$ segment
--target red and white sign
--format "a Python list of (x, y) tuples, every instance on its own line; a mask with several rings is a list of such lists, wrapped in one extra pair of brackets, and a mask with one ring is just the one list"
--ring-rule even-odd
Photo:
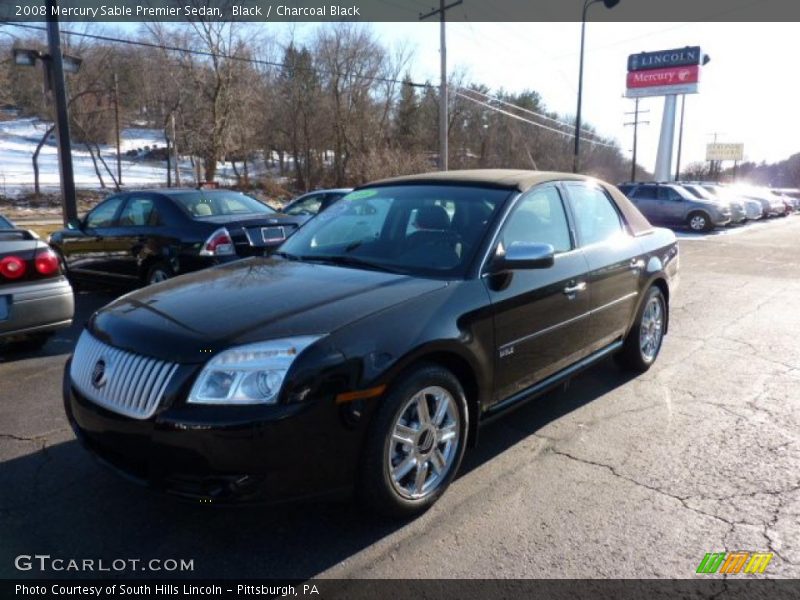
[(644, 88), (650, 88), (664, 86), (672, 86), (694, 84), (699, 81), (699, 73), (700, 67), (696, 65), (685, 66), (627, 72), (627, 89)]

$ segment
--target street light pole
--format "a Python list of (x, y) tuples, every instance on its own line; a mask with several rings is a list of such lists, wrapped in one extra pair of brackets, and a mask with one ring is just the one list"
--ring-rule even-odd
[(585, 0), (582, 15), (579, 72), (578, 91), (574, 140), (573, 173), (579, 172), (580, 135), (582, 104), (582, 88), (583, 82), (584, 60), (585, 32), (588, 7), (602, 1), (606, 8), (610, 9), (617, 5), (620, 0)]
[(63, 219), (65, 226), (72, 220), (78, 219), (68, 115), (63, 58), (61, 50), (59, 26), (57, 14), (58, 0), (47, 0), (47, 31), (49, 50), (49, 60), (47, 65), (49, 72), (55, 106), (55, 132), (58, 143), (58, 150), (60, 178), (63, 206)]

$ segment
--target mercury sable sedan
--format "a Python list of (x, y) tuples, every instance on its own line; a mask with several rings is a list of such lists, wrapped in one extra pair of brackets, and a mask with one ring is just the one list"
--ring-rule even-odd
[(678, 249), (673, 232), (653, 227), (615, 187), (578, 175), (521, 171), (489, 170), (428, 174), (381, 181), (352, 192), (302, 227), (270, 257), (255, 257), (166, 281), (122, 297), (92, 315), (64, 372), (63, 391), (67, 414), (78, 438), (104, 462), (140, 482), (203, 502), (265, 501), (353, 492), (372, 509), (392, 515), (412, 515), (432, 505), (454, 479), (466, 447), (476, 442), (480, 425), (576, 375), (580, 370), (612, 354), (623, 367), (644, 372), (655, 362), (667, 331), (670, 299), (677, 281)]

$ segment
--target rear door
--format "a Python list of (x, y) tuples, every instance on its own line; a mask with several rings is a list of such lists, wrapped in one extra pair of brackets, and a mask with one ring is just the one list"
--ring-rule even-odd
[(637, 208), (647, 217), (649, 221), (656, 223), (660, 222), (664, 222), (663, 216), (660, 212), (660, 207), (658, 201), (658, 187), (653, 185), (642, 185), (635, 189), (629, 197)]
[(644, 259), (638, 240), (630, 234), (622, 216), (611, 197), (600, 185), (587, 182), (568, 182), (564, 184), (567, 193), (570, 207), (574, 218), (578, 241), (589, 267), (588, 282), (591, 292), (591, 316), (586, 330), (591, 351), (598, 350), (619, 338), (626, 332), (637, 303), (640, 275), (644, 267)]
[(675, 189), (669, 186), (659, 186), (659, 198), (660, 212), (664, 215), (665, 223), (674, 226), (682, 225), (685, 221), (685, 216), (688, 199)]
[(515, 270), (507, 276), (484, 276), (494, 312), (496, 348), (496, 402), (508, 398), (567, 366), (585, 355), (586, 336), (588, 327), (589, 291), (586, 279), (588, 265), (581, 250), (577, 249), (569, 224), (561, 192), (556, 184), (546, 184), (535, 188), (520, 198), (500, 231), (497, 244), (505, 248), (516, 242), (551, 243), (556, 251), (554, 266), (545, 269)]

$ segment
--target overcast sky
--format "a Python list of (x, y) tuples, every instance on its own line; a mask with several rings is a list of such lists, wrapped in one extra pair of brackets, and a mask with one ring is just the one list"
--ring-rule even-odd
[[(623, 113), (633, 110), (633, 100), (623, 98), (628, 54), (699, 44), (712, 60), (701, 72), (700, 94), (687, 95), (682, 164), (705, 159), (705, 146), (717, 132), (719, 142), (743, 142), (746, 160), (775, 162), (800, 151), (800, 121), (796, 112), (800, 102), (800, 82), (794, 62), (800, 54), (800, 37), (796, 23), (606, 23), (589, 21), (587, 28), (583, 118), (604, 135), (617, 139), (626, 153), (632, 149), (632, 128), (622, 124), (632, 119)], [(494, 89), (539, 91), (549, 109), (573, 116), (576, 108), (580, 23), (478, 23), (481, 13), (471, 14), (464, 8), (468, 22), (448, 23), (448, 69), (466, 71), (468, 81), (483, 83)], [(439, 24), (415, 23), (371, 23), (381, 40), (389, 44), (406, 44), (414, 51), (410, 69), (413, 80), (439, 82)], [(651, 111), (642, 117), (651, 124), (640, 127), (638, 163), (653, 171), (660, 127), (664, 98), (642, 98), (640, 107)], [(302, 39), (321, 24), (296, 25), (294, 33)], [(287, 39), (289, 28), (286, 24), (269, 24), (279, 38)], [(474, 5), (484, 11), (491, 9), (487, 5)], [(589, 13), (596, 10), (605, 10), (598, 4)]]

